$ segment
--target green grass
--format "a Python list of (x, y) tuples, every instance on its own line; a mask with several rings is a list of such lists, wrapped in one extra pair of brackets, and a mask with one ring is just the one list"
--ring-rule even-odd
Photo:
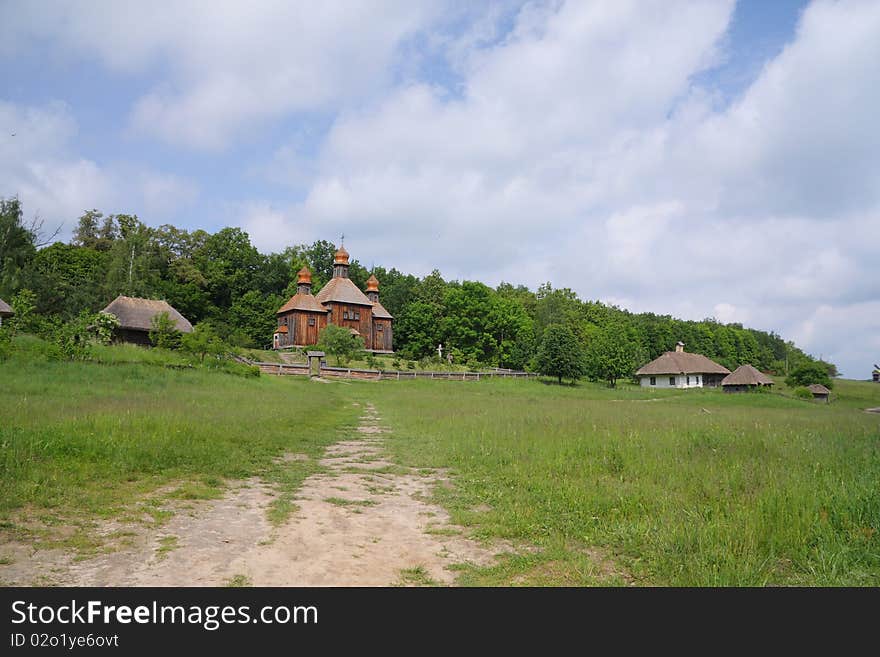
[(435, 587), (440, 585), (432, 579), (427, 571), (423, 566), (419, 565), (414, 567), (401, 570), (399, 574), (399, 581), (398, 586), (419, 587)]
[[(156, 490), (167, 490), (165, 497), (196, 500), (217, 497), (226, 481), (261, 476), (277, 485), (282, 494), (271, 512), (275, 520), (283, 519), (291, 493), (315, 467), (314, 461), (347, 427), (355, 426), (359, 410), (350, 402), (351, 387), (339, 385), (316, 386), (298, 377), (241, 377), (204, 369), (167, 369), (169, 352), (131, 347), (103, 347), (101, 358), (114, 364), (40, 361), (36, 358), (14, 357), (0, 366), (0, 522), (21, 529), (22, 518), (52, 517), (71, 523), (81, 518), (119, 517)], [(308, 455), (307, 461), (283, 461), (278, 458), (288, 452)], [(156, 509), (156, 522), (164, 520), (162, 509)]]
[(224, 585), (226, 587), (235, 588), (248, 587), (252, 586), (252, 582), (248, 576), (243, 574), (237, 574), (231, 578), (226, 581)]
[[(880, 418), (860, 409), (880, 405), (880, 385), (838, 381), (832, 405), (801, 401), (778, 394), (727, 395), (719, 391), (648, 391), (629, 385), (613, 390), (593, 383), (563, 388), (534, 381), (500, 381), (476, 383), (413, 381), (401, 386), (360, 384), (393, 432), (388, 438), (389, 450), (404, 467), (450, 467), (457, 488), (437, 488), (436, 499), (450, 510), (453, 520), (477, 536), (539, 546), (539, 550), (504, 559), (496, 567), (463, 571), (462, 582), (476, 584), (556, 583), (573, 585), (630, 581), (645, 584), (700, 585), (880, 585)], [(598, 568), (596, 549), (604, 555)]]

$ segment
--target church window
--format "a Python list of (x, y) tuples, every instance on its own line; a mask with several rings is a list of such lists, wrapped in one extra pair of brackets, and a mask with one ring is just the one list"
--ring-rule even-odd
[(310, 317), (308, 320), (308, 325), (311, 326), (315, 326), (315, 319), (314, 317)]

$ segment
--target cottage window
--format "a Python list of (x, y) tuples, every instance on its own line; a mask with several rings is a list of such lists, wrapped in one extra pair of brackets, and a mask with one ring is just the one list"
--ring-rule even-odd
[(669, 385), (671, 386), (675, 386), (675, 377), (669, 377)]
[(345, 319), (345, 320), (349, 319), (349, 315), (348, 311), (344, 311), (343, 314), (343, 319)]
[(357, 310), (355, 313), (354, 311), (354, 319), (356, 320), (360, 320), (360, 314)]
[(700, 383), (700, 377), (698, 374), (695, 378), (695, 381), (698, 386)]
[(686, 378), (686, 384), (689, 385), (690, 385), (690, 378), (689, 374)]
[(656, 385), (656, 377), (650, 377), (650, 385), (652, 386)]
[(308, 321), (308, 325), (311, 326), (315, 326), (315, 318), (313, 317), (309, 317)]

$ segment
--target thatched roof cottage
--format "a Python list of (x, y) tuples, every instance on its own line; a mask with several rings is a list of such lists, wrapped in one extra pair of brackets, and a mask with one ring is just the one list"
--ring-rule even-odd
[(120, 295), (104, 308), (102, 312), (115, 315), (120, 323), (116, 336), (118, 340), (143, 345), (150, 345), (149, 335), (154, 317), (162, 313), (166, 313), (179, 331), (186, 333), (192, 332), (193, 328), (190, 322), (166, 301), (129, 297)]
[(721, 383), (724, 392), (741, 392), (753, 390), (765, 386), (771, 386), (775, 383), (772, 379), (758, 370), (750, 364), (744, 364), (739, 367), (732, 373), (724, 378)]
[(678, 342), (674, 352), (666, 352), (637, 370), (636, 376), (640, 378), (641, 386), (646, 387), (671, 388), (684, 388), (717, 387), (725, 376), (730, 374), (730, 370), (706, 357), (700, 354), (684, 352), (684, 342)]
[(828, 403), (830, 396), (831, 392), (828, 388), (821, 384), (812, 384), (808, 386), (808, 389), (812, 394), (815, 399)]

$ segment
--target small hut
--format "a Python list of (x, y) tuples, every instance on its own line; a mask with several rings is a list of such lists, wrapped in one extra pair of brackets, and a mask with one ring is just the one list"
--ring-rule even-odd
[(823, 385), (819, 384), (812, 384), (808, 386), (808, 389), (812, 394), (815, 399), (828, 403), (830, 398), (831, 391)]
[(774, 383), (772, 379), (758, 370), (750, 364), (744, 364), (739, 367), (732, 373), (725, 377), (721, 382), (724, 392), (744, 392), (754, 390), (763, 387), (771, 387)]
[(3, 319), (13, 316), (14, 312), (12, 308), (4, 301), (0, 298), (0, 325), (2, 325)]
[(872, 378), (873, 382), (878, 383), (880, 383), (880, 365), (875, 364), (874, 369), (872, 373)]
[(149, 333), (152, 328), (152, 321), (155, 316), (166, 313), (179, 331), (189, 334), (193, 329), (191, 323), (166, 301), (140, 298), (134, 298), (120, 295), (101, 311), (116, 316), (120, 324), (115, 336), (117, 340), (147, 346), (151, 345)]

